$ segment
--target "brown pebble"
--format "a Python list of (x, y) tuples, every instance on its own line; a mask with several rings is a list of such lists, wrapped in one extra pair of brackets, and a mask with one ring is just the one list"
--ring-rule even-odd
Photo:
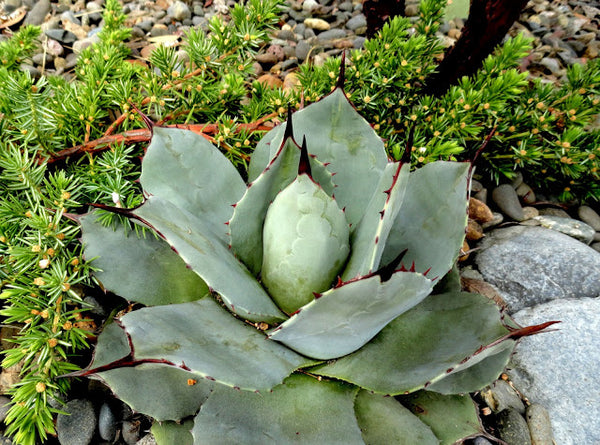
[(507, 304), (494, 287), (485, 281), (472, 278), (461, 277), (461, 286), (464, 291), (468, 292), (477, 293), (482, 295), (492, 300), (497, 304), (503, 309), (507, 309)]
[(469, 218), (467, 228), (466, 234), (466, 238), (471, 241), (476, 241), (480, 239), (484, 236), (483, 229), (478, 222), (474, 220)]
[(273, 89), (282, 87), (283, 85), (283, 81), (277, 76), (270, 74), (264, 74), (258, 78), (257, 81), (263, 85), (269, 88), (273, 88)]
[(480, 223), (490, 222), (494, 217), (492, 212), (486, 204), (479, 200), (475, 198), (469, 198), (469, 206), (468, 213), (470, 218)]
[(469, 244), (468, 244), (466, 239), (465, 239), (461, 248), (460, 257), (459, 255), (458, 261), (462, 261), (461, 262), (466, 260), (469, 258), (469, 254), (466, 252), (469, 252), (470, 248)]

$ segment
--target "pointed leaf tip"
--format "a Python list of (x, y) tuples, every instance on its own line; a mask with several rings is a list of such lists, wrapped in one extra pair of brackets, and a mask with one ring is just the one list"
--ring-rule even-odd
[(337, 82), (336, 87), (342, 90), (344, 89), (345, 77), (345, 64), (346, 52), (342, 50), (342, 55), (341, 59), (339, 75)]
[(147, 128), (148, 128), (152, 134), (155, 124), (150, 118), (150, 117), (145, 114), (131, 101), (129, 103), (130, 105), (134, 110), (142, 119)]
[(305, 174), (312, 178), (311, 172), (311, 168), (307, 149), (306, 138), (304, 135), (301, 147), (301, 154), (298, 169), (298, 175)]
[(382, 267), (373, 273), (373, 275), (378, 275), (381, 277), (381, 281), (384, 282), (388, 281), (397, 269), (404, 256), (407, 254), (408, 249), (404, 249), (395, 259), (385, 266)]
[(291, 105), (288, 105), (287, 117), (288, 117), (286, 124), (285, 129), (283, 140), (284, 142), (289, 138), (293, 140), (294, 139), (293, 134), (292, 110)]

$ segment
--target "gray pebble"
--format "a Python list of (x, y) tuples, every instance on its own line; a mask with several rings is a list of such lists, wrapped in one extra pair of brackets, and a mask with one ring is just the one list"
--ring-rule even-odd
[(539, 212), (535, 207), (531, 207), (527, 206), (528, 207), (523, 207), (523, 210), (525, 221), (530, 220), (538, 216), (539, 216)]
[(317, 35), (318, 40), (322, 43), (331, 40), (345, 38), (347, 34), (346, 33), (343, 29), (335, 28), (336, 29), (332, 29), (325, 31), (322, 32)]
[(60, 15), (60, 17), (63, 23), (68, 22), (75, 23), (73, 24), (81, 25), (81, 21), (76, 17), (73, 11), (69, 10), (67, 10)]
[(478, 437), (473, 440), (473, 445), (492, 445), (492, 443), (488, 440), (485, 438), (481, 436)]
[(23, 63), (21, 64), (20, 65), (20, 70), (23, 71), (28, 71), (32, 77), (36, 78), (40, 76), (41, 72), (35, 67), (29, 64)]
[(50, 0), (40, 0), (35, 3), (33, 7), (28, 13), (24, 20), (24, 24), (36, 25), (37, 26), (42, 24), (46, 16), (51, 10)]
[(306, 60), (311, 49), (311, 45), (306, 41), (304, 40), (300, 40), (296, 46), (295, 50), (295, 54), (298, 60), (302, 61)]
[(294, 32), (290, 30), (280, 30), (276, 35), (278, 39), (296, 41), (296, 36)]
[(94, 36), (75, 41), (72, 46), (73, 52), (75, 54), (79, 54), (84, 50), (94, 44), (100, 42), (100, 40), (99, 36), (95, 35)]
[(0, 422), (4, 422), (6, 418), (10, 405), (11, 400), (8, 397), (4, 396), (0, 396)]
[(39, 66), (47, 65), (51, 63), (53, 59), (51, 55), (42, 53), (37, 53), (39, 54), (34, 54), (31, 59), (33, 63)]
[(511, 409), (516, 411), (521, 414), (525, 414), (525, 407), (521, 399), (514, 389), (505, 380), (498, 380), (481, 391), (481, 395), (488, 406), (493, 412), (498, 413), (507, 409)]
[(507, 409), (498, 414), (497, 419), (498, 425), (498, 431), (500, 438), (509, 444), (520, 445), (531, 445), (531, 439), (528, 426), (526, 421), (518, 412), (511, 409)]
[(110, 442), (114, 439), (117, 433), (117, 420), (115, 415), (108, 403), (104, 403), (101, 407), (99, 412), (98, 421), (98, 427), (99, 433), (101, 438)]
[(559, 62), (556, 58), (549, 57), (545, 57), (538, 63), (548, 69), (552, 74), (558, 75), (562, 74), (562, 69)]
[(578, 210), (578, 215), (581, 220), (589, 225), (596, 231), (600, 231), (600, 215), (596, 212), (589, 206), (581, 206)]
[(46, 35), (51, 38), (65, 44), (70, 44), (77, 41), (77, 36), (71, 32), (61, 29), (49, 29), (45, 31)]
[(536, 198), (535, 194), (530, 186), (525, 183), (521, 183), (516, 189), (517, 194), (525, 204), (531, 204), (535, 202)]
[[(367, 24), (365, 16), (362, 14), (358, 14), (353, 17), (347, 21), (345, 26), (349, 29), (356, 32), (358, 34), (363, 34), (366, 29)], [(362, 29), (359, 28), (363, 28), (362, 32), (358, 32)]]
[(68, 402), (63, 409), (67, 414), (59, 414), (57, 420), (56, 428), (59, 441), (61, 445), (88, 445), (93, 437), (96, 427), (96, 417), (92, 403), (88, 400), (80, 399), (76, 399)]
[(190, 19), (192, 16), (191, 12), (188, 6), (183, 1), (177, 0), (172, 5), (167, 8), (167, 14), (177, 21), (182, 21), (186, 19)]
[(532, 445), (552, 445), (554, 441), (550, 417), (548, 411), (541, 404), (533, 404), (528, 406), (526, 412), (526, 417), (532, 441)]
[(525, 217), (517, 195), (515, 190), (510, 184), (502, 184), (494, 189), (492, 193), (492, 199), (502, 212), (511, 218), (517, 221), (523, 221)]
[(156, 24), (151, 28), (150, 35), (152, 37), (157, 37), (169, 34), (169, 30), (167, 26), (163, 24)]
[(504, 217), (501, 213), (495, 212), (492, 213), (493, 219), (487, 222), (482, 224), (482, 228), (485, 230), (496, 226), (500, 224), (504, 221)]
[(542, 215), (555, 216), (567, 218), (570, 218), (569, 214), (564, 210), (559, 208), (549, 207), (545, 208), (543, 208), (539, 210), (539, 214)]
[(123, 421), (122, 426), (122, 437), (125, 442), (129, 445), (135, 445), (140, 438), (141, 434), (140, 427), (139, 423), (128, 421)]
[(591, 243), (595, 234), (595, 230), (587, 224), (581, 221), (570, 218), (563, 218), (554, 216), (542, 215), (534, 218), (536, 220), (544, 227), (566, 234), (587, 244)]
[(353, 41), (353, 47), (356, 49), (362, 49), (364, 48), (364, 44), (366, 40), (366, 38), (361, 36), (357, 36)]
[(151, 29), (154, 24), (154, 20), (150, 19), (146, 19), (137, 23), (136, 26), (146, 32), (150, 32)]

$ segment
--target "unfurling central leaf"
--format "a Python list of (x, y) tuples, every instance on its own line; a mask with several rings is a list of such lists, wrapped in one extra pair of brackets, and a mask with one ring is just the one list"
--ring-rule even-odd
[(306, 174), (302, 174), (278, 195), (269, 208), (267, 213), (263, 230), (263, 254), (262, 277), (264, 283), (274, 301), (284, 312), (291, 313), (312, 300), (314, 292), (321, 292), (327, 290), (337, 275), (341, 272), (349, 252), (349, 229), (344, 213), (332, 198)]

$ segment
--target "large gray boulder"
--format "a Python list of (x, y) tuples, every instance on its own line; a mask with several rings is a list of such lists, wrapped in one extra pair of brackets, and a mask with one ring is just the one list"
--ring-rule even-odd
[(478, 268), (485, 280), (496, 287), (506, 302), (510, 313), (556, 299), (590, 297), (600, 296), (600, 253), (585, 244), (559, 232), (541, 227), (514, 226), (491, 231), (481, 244), (481, 248), (475, 259)]
[(561, 320), (560, 324), (555, 325), (558, 331), (543, 333), (525, 338), (518, 345), (512, 359), (508, 373), (515, 385), (531, 402), (543, 405), (549, 412), (556, 443), (563, 445), (600, 444), (600, 418), (598, 414), (600, 405), (600, 330), (600, 298), (554, 300), (532, 308), (525, 308), (512, 316), (520, 325), (530, 325), (552, 320)]

